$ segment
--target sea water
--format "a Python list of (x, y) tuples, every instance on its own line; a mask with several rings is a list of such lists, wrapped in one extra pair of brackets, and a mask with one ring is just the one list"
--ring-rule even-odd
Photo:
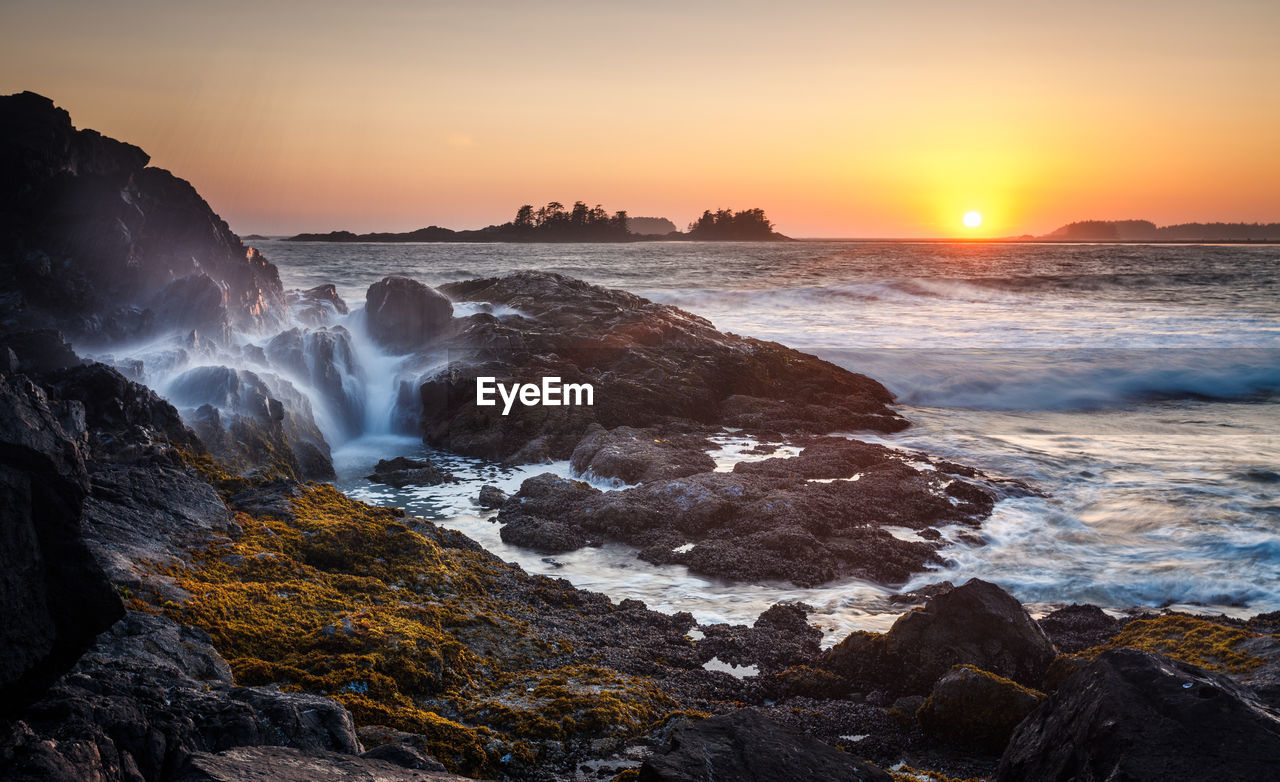
[[(984, 546), (955, 541), (943, 551), (948, 566), (919, 575), (907, 588), (945, 579), (987, 578), (1031, 603), (1091, 602), (1119, 611), (1136, 606), (1169, 606), (1242, 615), (1280, 609), (1280, 247), (1270, 246), (808, 242), (770, 243), (646, 243), (615, 245), (418, 244), (327, 244), (266, 241), (260, 244), (290, 288), (334, 282), (352, 307), (362, 305), (364, 288), (387, 274), (405, 274), (432, 285), (534, 267), (625, 289), (706, 317), (722, 330), (783, 342), (879, 380), (893, 392), (912, 427), (893, 436), (858, 435), (890, 446), (924, 450), (1032, 485), (1043, 495), (1001, 501), (982, 529)], [(607, 546), (551, 557), (504, 545), (492, 520), (470, 501), (485, 482), (515, 490), (523, 478), (546, 470), (568, 475), (567, 463), (509, 468), (450, 457), (449, 468), (466, 480), (456, 485), (393, 490), (362, 478), (377, 458), (422, 450), (415, 440), (349, 442), (336, 454), (342, 488), (363, 499), (396, 505), (459, 529), (510, 561), (615, 597), (640, 599), (657, 609), (691, 611), (701, 622), (749, 621), (775, 600), (802, 600), (816, 607), (813, 618), (833, 639), (853, 628), (883, 629), (903, 610), (880, 585), (849, 581), (806, 590), (783, 584), (731, 585), (639, 561), (626, 546)], [(749, 458), (727, 432), (718, 459)]]

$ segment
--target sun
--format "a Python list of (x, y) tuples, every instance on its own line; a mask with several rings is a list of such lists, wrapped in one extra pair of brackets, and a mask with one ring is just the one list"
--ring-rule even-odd
[(983, 221), (982, 215), (977, 211), (970, 211), (965, 213), (962, 219), (965, 226), (971, 228), (979, 227)]

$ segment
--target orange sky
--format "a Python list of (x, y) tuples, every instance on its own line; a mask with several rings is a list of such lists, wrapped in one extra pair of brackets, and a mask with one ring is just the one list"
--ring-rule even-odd
[[(582, 200), (687, 224), (706, 207), (764, 207), (782, 232), (795, 236), (994, 236), (1046, 232), (1073, 219), (1142, 217), (1162, 224), (1198, 220), (1280, 221), (1280, 2), (831, 2), (465, 3), (382, 2), (74, 3), (9, 1), (0, 8), (0, 91), (40, 91), (71, 112), (75, 123), (142, 146), (157, 164), (187, 178), (240, 233), (289, 233), (305, 230), (405, 230), (433, 223), (462, 229), (507, 221), (520, 203)], [(964, 229), (960, 217), (971, 209), (985, 215), (980, 229)]]

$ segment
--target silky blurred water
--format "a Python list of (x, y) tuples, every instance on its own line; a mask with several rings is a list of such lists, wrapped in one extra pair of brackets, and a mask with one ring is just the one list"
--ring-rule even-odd
[[(1172, 605), (1244, 614), (1280, 609), (1280, 252), (1276, 246), (979, 244), (794, 242), (781, 244), (661, 243), (610, 245), (426, 244), (413, 245), (323, 244), (265, 241), (259, 247), (279, 266), (287, 288), (334, 282), (353, 307), (361, 303), (366, 286), (388, 274), (405, 274), (433, 284), (535, 267), (629, 290), (707, 317), (720, 329), (783, 342), (885, 382), (914, 426), (902, 433), (875, 439), (890, 445), (927, 450), (1035, 485), (1045, 496), (1003, 501), (983, 530), (986, 546), (949, 546), (950, 565), (911, 584), (979, 576), (1000, 583), (1026, 602), (1094, 602), (1112, 608)], [(387, 454), (375, 448), (344, 470), (342, 486), (365, 498), (399, 504), (463, 529), (507, 558), (617, 597), (637, 597), (656, 607), (691, 611), (707, 621), (749, 621), (774, 598), (805, 599), (819, 607), (817, 622), (834, 628), (883, 627), (896, 612), (875, 584), (838, 584), (811, 591), (778, 585), (730, 586), (643, 564), (624, 549), (597, 549), (549, 559), (501, 545), (494, 526), (464, 497), (434, 496), (443, 490), (384, 491), (356, 474)]]

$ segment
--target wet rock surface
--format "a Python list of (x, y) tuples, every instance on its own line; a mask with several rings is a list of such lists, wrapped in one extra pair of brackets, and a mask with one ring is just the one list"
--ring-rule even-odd
[[(621, 291), (607, 289), (553, 273), (531, 271), (440, 286), (440, 291), (455, 301), (487, 303), (517, 310), (518, 314), (501, 317), (483, 313), (455, 319), (450, 337), (444, 342), (452, 361), (450, 371), (422, 385), (425, 441), (467, 455), (514, 461), (567, 458), (594, 422), (604, 428), (706, 425), (744, 425), (740, 419), (776, 402), (787, 406), (785, 421), (758, 421), (771, 431), (818, 432), (867, 429), (896, 432), (907, 423), (887, 406), (893, 398), (880, 383), (780, 345), (718, 332), (706, 319)], [(560, 377), (564, 383), (590, 383), (594, 387), (594, 405), (520, 408), (509, 415), (475, 404), (475, 377), (492, 376), (502, 383), (533, 382), (544, 376)]]
[[(994, 491), (937, 470), (918, 469), (895, 451), (853, 440), (831, 437), (809, 439), (799, 457), (738, 463), (732, 472), (706, 471), (682, 478), (652, 479), (635, 488), (603, 493), (583, 483), (546, 474), (529, 479), (498, 514), (504, 541), (548, 552), (560, 552), (611, 539), (637, 546), (641, 558), (657, 564), (682, 564), (699, 573), (735, 580), (784, 580), (809, 587), (841, 577), (857, 577), (885, 584), (901, 583), (930, 564), (940, 564), (941, 541), (918, 532), (946, 524), (977, 526), (994, 504)], [(632, 442), (641, 438), (630, 432), (608, 438), (612, 444)], [(586, 455), (607, 435), (598, 431), (587, 437)], [(638, 458), (633, 465), (652, 465), (661, 459)], [(916, 532), (901, 536), (885, 527), (900, 527)]]
[(579, 442), (570, 457), (570, 464), (575, 473), (593, 475), (630, 484), (685, 477), (714, 470), (716, 464), (707, 452), (714, 447), (703, 433), (671, 433), (657, 428), (643, 429), (620, 427), (610, 430), (594, 425)]
[(317, 328), (329, 326), (339, 317), (349, 313), (348, 306), (338, 293), (336, 287), (331, 284), (324, 284), (310, 289), (302, 290), (289, 290), (285, 292), (285, 299), (293, 316), (308, 327)]
[(434, 485), (453, 480), (453, 476), (449, 473), (439, 469), (428, 460), (403, 457), (396, 457), (389, 460), (380, 460), (376, 465), (372, 474), (367, 476), (370, 481), (386, 484), (398, 488), (410, 485)]
[(179, 406), (187, 410), (187, 420), (211, 453), (244, 470), (261, 469), (288, 476), (322, 480), (335, 478), (329, 445), (315, 423), (309, 399), (300, 393), (287, 380), (227, 366), (199, 366), (182, 373), (170, 384), (169, 397)]
[(271, 339), (265, 347), (265, 355), (274, 367), (305, 384), (316, 391), (323, 406), (327, 408), (343, 436), (356, 437), (362, 432), (365, 422), (364, 398), (362, 392), (362, 371), (356, 358), (349, 331), (341, 326), (302, 330), (297, 328), (282, 332)]
[(371, 286), (366, 293), (365, 314), (369, 334), (384, 347), (394, 352), (409, 353), (420, 349), (445, 332), (451, 321), (453, 309), (449, 298), (437, 291), (415, 280), (400, 276), (389, 276)]
[(826, 653), (825, 666), (853, 681), (910, 694), (927, 694), (935, 682), (955, 665), (971, 665), (1030, 687), (1039, 687), (1058, 650), (1017, 600), (994, 584), (973, 578), (964, 585), (930, 598), (923, 607), (903, 614), (886, 634), (853, 633)]
[(1212, 779), (1257, 780), (1270, 778), (1280, 760), (1280, 716), (1260, 703), (1253, 694), (1224, 676), (1148, 652), (1122, 649), (1105, 652), (1083, 670), (1071, 677), (1015, 730), (995, 778), (1001, 782), (1074, 779), (1087, 780), (1184, 781)]
[(711, 782), (724, 779), (766, 782), (783, 782), (789, 780), (839, 779), (872, 782), (890, 782), (890, 776), (883, 771), (831, 746), (780, 725), (754, 710), (744, 710), (677, 727), (672, 734), (669, 751), (650, 758), (641, 766), (638, 779), (644, 782)]

